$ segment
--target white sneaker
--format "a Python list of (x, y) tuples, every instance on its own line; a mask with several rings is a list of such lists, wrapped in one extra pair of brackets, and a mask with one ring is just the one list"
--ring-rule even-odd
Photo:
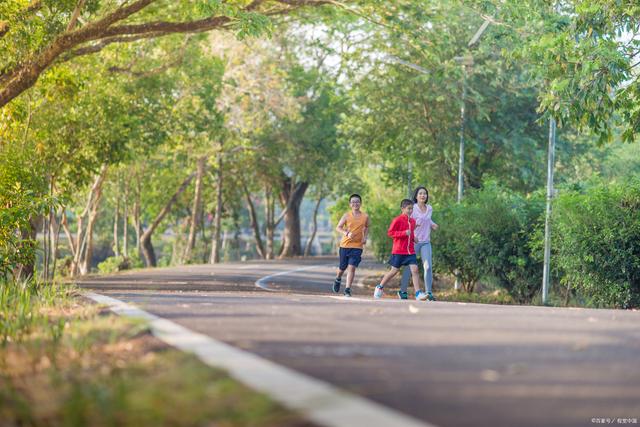
[(383, 294), (383, 286), (379, 285), (377, 285), (374, 292), (374, 298), (378, 299), (382, 298)]

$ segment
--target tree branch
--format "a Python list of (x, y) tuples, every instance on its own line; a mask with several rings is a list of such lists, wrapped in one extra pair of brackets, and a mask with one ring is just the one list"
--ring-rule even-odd
[(86, 1), (87, 0), (79, 0), (77, 5), (73, 12), (69, 23), (66, 29), (67, 32), (73, 30), (77, 23), (77, 21)]
[(111, 44), (116, 43), (128, 43), (144, 39), (158, 37), (164, 35), (163, 33), (150, 33), (134, 36), (129, 36), (113, 37), (101, 40), (95, 44), (81, 47), (70, 51), (62, 57), (60, 62), (65, 62), (80, 56), (97, 53), (99, 52)]
[[(219, 28), (225, 28), (235, 22), (227, 16), (212, 16), (201, 20), (178, 22), (164, 22), (160, 21), (141, 24), (112, 25), (135, 14), (157, 0), (136, 0), (130, 4), (126, 2), (117, 9), (101, 19), (70, 31), (65, 31), (53, 40), (49, 46), (39, 53), (0, 75), (0, 107), (5, 105), (36, 83), (40, 75), (63, 55), (63, 61), (82, 55), (98, 52), (108, 45), (117, 42), (125, 42), (177, 33), (191, 33), (204, 32)], [(287, 7), (261, 12), (265, 16), (284, 15), (302, 6), (319, 6), (336, 2), (324, 0), (272, 0), (270, 1)], [(268, 0), (255, 0), (241, 10), (246, 12), (256, 10)], [(97, 45), (74, 49), (85, 42), (101, 40)], [(77, 15), (85, 0), (80, 0), (73, 15)], [(72, 17), (70, 28), (75, 27), (71, 25), (78, 19)]]

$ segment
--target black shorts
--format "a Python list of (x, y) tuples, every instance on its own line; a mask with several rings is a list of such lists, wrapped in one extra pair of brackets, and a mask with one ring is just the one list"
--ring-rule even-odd
[(346, 270), (348, 264), (357, 267), (361, 261), (362, 249), (354, 248), (346, 248), (340, 247), (339, 252), (339, 270)]
[(392, 254), (389, 260), (389, 264), (395, 268), (399, 268), (402, 266), (410, 265), (412, 264), (417, 265), (417, 258), (415, 254), (407, 255), (396, 254)]

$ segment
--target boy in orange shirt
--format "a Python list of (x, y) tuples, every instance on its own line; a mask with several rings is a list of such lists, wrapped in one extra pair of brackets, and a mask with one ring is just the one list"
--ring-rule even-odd
[(408, 199), (401, 200), (401, 214), (392, 220), (387, 233), (389, 237), (393, 238), (393, 244), (392, 253), (389, 263), (391, 266), (391, 271), (387, 272), (380, 283), (376, 287), (374, 293), (374, 298), (378, 299), (383, 296), (384, 285), (397, 274), (401, 266), (409, 266), (412, 276), (415, 293), (415, 299), (423, 301), (427, 299), (427, 295), (420, 288), (417, 260), (414, 246), (415, 238), (414, 233), (416, 226), (416, 221), (411, 216), (413, 209), (413, 201)]
[(349, 198), (351, 211), (344, 214), (337, 225), (336, 230), (343, 235), (340, 243), (339, 254), (339, 265), (332, 289), (334, 293), (338, 293), (340, 289), (342, 276), (347, 270), (347, 281), (344, 293), (345, 297), (351, 297), (351, 286), (353, 282), (356, 269), (361, 261), (362, 250), (367, 241), (368, 229), (370, 224), (368, 215), (360, 210), (362, 201), (361, 196), (357, 194), (352, 194)]

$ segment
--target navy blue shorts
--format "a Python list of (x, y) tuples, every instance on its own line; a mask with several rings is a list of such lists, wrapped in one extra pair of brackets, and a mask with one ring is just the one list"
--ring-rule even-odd
[(407, 255), (396, 254), (392, 254), (389, 260), (389, 264), (395, 268), (399, 268), (402, 266), (410, 265), (412, 264), (417, 265), (417, 258), (415, 254)]
[(346, 248), (340, 247), (339, 252), (339, 270), (346, 270), (348, 264), (357, 267), (361, 261), (362, 249), (354, 248)]

